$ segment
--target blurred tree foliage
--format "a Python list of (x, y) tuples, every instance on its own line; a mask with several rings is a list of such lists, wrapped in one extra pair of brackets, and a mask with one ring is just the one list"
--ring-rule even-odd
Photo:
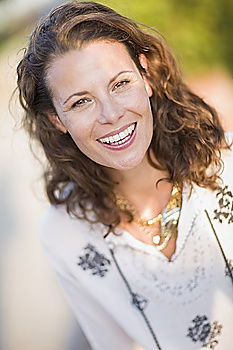
[(109, 0), (99, 1), (113, 8), (125, 15), (133, 18), (139, 22), (156, 28), (166, 39), (175, 52), (179, 62), (186, 74), (191, 74), (201, 70), (212, 69), (215, 67), (224, 67), (233, 74), (233, 47), (232, 43), (233, 33), (233, 0), (131, 0), (119, 0), (115, 1)]
[[(164, 36), (175, 53), (177, 59), (185, 74), (192, 74), (217, 67), (223, 67), (233, 74), (233, 47), (232, 43), (233, 33), (233, 0), (130, 0), (94, 0), (113, 8), (122, 14), (132, 18), (139, 22), (155, 28)], [(35, 23), (36, 14), (31, 14), (30, 18), (24, 19), (19, 22), (18, 26), (11, 23), (9, 18), (10, 27), (0, 34), (0, 49), (13, 37), (18, 40), (20, 35), (25, 38), (33, 22)], [(67, 0), (51, 0), (50, 7)], [(6, 2), (10, 0), (0, 0), (0, 3)]]

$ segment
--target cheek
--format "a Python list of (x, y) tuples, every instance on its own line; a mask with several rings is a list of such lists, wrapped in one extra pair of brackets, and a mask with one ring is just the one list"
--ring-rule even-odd
[(72, 137), (76, 141), (80, 140), (87, 138), (88, 135), (90, 135), (91, 127), (90, 123), (88, 123), (86, 122), (86, 118), (71, 118), (66, 120), (65, 125), (68, 131)]
[(85, 130), (78, 128), (80, 129), (75, 129), (69, 130), (67, 131), (71, 134), (70, 135), (78, 147), (83, 148), (87, 142), (88, 136)]
[(136, 104), (135, 104), (137, 109), (140, 110), (145, 111), (143, 112), (147, 112), (151, 109), (150, 106), (150, 102), (147, 94), (146, 93), (142, 94), (142, 93), (138, 95), (137, 98)]
[(139, 114), (149, 113), (147, 112), (150, 111), (150, 103), (148, 95), (145, 89), (144, 85), (141, 86), (122, 97), (121, 103), (125, 105), (125, 107), (134, 111), (135, 113), (135, 111)]
[(147, 129), (148, 134), (150, 134), (153, 127), (153, 117), (151, 108), (150, 101), (147, 94), (144, 89), (144, 91), (137, 95), (134, 106), (134, 109), (139, 115), (142, 119), (144, 123), (143, 123), (146, 129), (147, 127)]
[(90, 137), (89, 129), (79, 123), (69, 123), (71, 122), (67, 123), (67, 130), (77, 147), (81, 150), (79, 151), (85, 151), (87, 147), (87, 141)]

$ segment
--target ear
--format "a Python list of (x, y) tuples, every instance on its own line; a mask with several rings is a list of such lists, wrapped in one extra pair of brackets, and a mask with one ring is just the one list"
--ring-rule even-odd
[(147, 93), (150, 98), (153, 94), (153, 91), (151, 86), (147, 77), (149, 75), (148, 70), (148, 62), (146, 56), (144, 54), (140, 54), (138, 58), (141, 66), (145, 69), (146, 73), (147, 74), (143, 73), (142, 75), (144, 82)]
[(66, 128), (59, 118), (57, 114), (50, 114), (49, 113), (48, 118), (50, 121), (55, 127), (57, 129), (65, 134), (67, 133), (67, 129)]

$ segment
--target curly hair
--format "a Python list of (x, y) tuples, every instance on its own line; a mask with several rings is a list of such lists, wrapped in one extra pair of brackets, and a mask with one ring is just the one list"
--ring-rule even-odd
[[(23, 124), (31, 137), (39, 141), (43, 148), (48, 161), (48, 168), (44, 174), (46, 189), (49, 200), (52, 204), (65, 204), (68, 212), (79, 218), (91, 221), (89, 213), (94, 213), (95, 221), (114, 227), (120, 222), (120, 214), (114, 202), (114, 183), (107, 173), (102, 165), (96, 163), (83, 154), (78, 148), (68, 133), (64, 134), (53, 126), (48, 117), (48, 112), (56, 113), (52, 100), (51, 92), (46, 84), (46, 73), (49, 66), (55, 58), (72, 49), (80, 48), (83, 44), (94, 40), (103, 39), (114, 40), (123, 44), (142, 75), (146, 74), (154, 93), (150, 99), (153, 116), (154, 131), (151, 143), (147, 153), (148, 159), (151, 165), (159, 169), (166, 169), (169, 175), (168, 181), (182, 185), (186, 183), (192, 188), (193, 184), (215, 190), (217, 186), (221, 165), (220, 149), (228, 147), (223, 130), (215, 110), (207, 104), (187, 87), (183, 80), (174, 58), (164, 39), (157, 31), (144, 27), (103, 5), (93, 2), (80, 2), (74, 1), (62, 5), (56, 8), (37, 25), (29, 40), (29, 44), (17, 68), (19, 97), (21, 104), (25, 111)], [(138, 58), (140, 54), (145, 54), (148, 63), (147, 73), (140, 64)], [(73, 184), (68, 191), (64, 191), (69, 183)], [(156, 165), (152, 160), (152, 153), (156, 159)], [(207, 174), (209, 168), (216, 170)]]

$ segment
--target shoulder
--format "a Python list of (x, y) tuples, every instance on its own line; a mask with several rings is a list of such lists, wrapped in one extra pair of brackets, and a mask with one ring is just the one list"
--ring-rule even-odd
[[(196, 193), (201, 194), (195, 198), (199, 201), (201, 195), (204, 200), (205, 199), (205, 203), (209, 203), (209, 205), (216, 208), (216, 204), (217, 205), (221, 204), (224, 196), (225, 200), (227, 198), (225, 197), (232, 198), (231, 203), (233, 199), (233, 175), (232, 177), (233, 171), (233, 132), (229, 132), (225, 134), (228, 144), (231, 145), (230, 149), (222, 149), (221, 154), (222, 168), (220, 174), (219, 173), (220, 178), (218, 181), (219, 189), (214, 191), (209, 189), (196, 187)], [(220, 197), (222, 198), (220, 201)]]
[(92, 224), (84, 220), (78, 219), (73, 216), (68, 214), (64, 205), (57, 206), (49, 206), (42, 217), (39, 226), (39, 238), (43, 247), (48, 255), (58, 256), (65, 260), (69, 259), (71, 256), (79, 254), (88, 244), (92, 244), (96, 246), (102, 246), (103, 242), (103, 235), (107, 228), (100, 224)]
[(222, 225), (220, 226), (223, 228), (225, 224), (230, 230), (232, 234), (233, 218), (233, 132), (227, 132), (226, 135), (227, 139), (231, 145), (231, 150), (223, 150), (221, 154), (222, 159), (223, 163), (223, 170), (221, 175), (221, 179), (220, 188), (214, 192), (214, 202), (213, 200), (214, 205), (213, 216), (215, 222)]
[[(220, 174), (220, 180), (218, 180), (219, 188), (214, 191), (206, 188), (201, 188), (197, 186), (194, 188), (193, 202), (199, 210), (203, 210), (208, 213), (211, 220), (215, 227), (217, 232), (222, 232), (229, 233), (232, 238), (233, 218), (233, 147), (232, 144), (230, 149), (223, 149), (221, 152), (222, 167), (222, 171)], [(227, 140), (231, 145), (233, 141), (233, 132), (227, 132), (226, 135)]]
[[(215, 190), (194, 185), (191, 196), (190, 195), (190, 190), (189, 186), (184, 186), (183, 193), (183, 200), (180, 220), (186, 231), (192, 225), (196, 218), (201, 218), (203, 213), (208, 212), (209, 215), (214, 225), (217, 225), (219, 230), (226, 232), (232, 232), (233, 222), (233, 148), (231, 145), (231, 149), (224, 149), (221, 151), (222, 171), (220, 174), (219, 189)], [(226, 135), (227, 140), (230, 145), (233, 140), (233, 132), (228, 132)]]

